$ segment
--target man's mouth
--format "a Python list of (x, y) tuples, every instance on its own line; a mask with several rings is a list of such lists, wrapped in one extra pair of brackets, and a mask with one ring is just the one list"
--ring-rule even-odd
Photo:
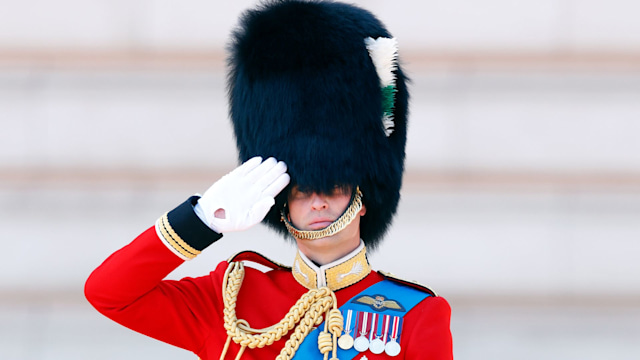
[(319, 218), (321, 219), (316, 219), (312, 221), (309, 225), (310, 230), (319, 230), (325, 228), (330, 225), (333, 221), (333, 220), (326, 218)]

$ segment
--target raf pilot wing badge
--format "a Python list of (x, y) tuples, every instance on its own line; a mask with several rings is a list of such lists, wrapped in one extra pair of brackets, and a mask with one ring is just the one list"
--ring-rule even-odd
[(352, 300), (352, 303), (366, 305), (370, 307), (374, 310), (380, 312), (387, 310), (406, 312), (405, 308), (397, 301), (392, 299), (387, 299), (384, 295), (363, 295), (356, 298)]

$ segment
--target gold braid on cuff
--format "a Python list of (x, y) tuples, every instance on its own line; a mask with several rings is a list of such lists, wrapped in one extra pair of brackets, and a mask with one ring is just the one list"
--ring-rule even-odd
[(342, 230), (354, 220), (362, 208), (362, 193), (358, 187), (356, 187), (349, 206), (345, 211), (338, 219), (328, 226), (319, 230), (300, 230), (294, 227), (289, 220), (284, 208), (281, 212), (281, 218), (290, 234), (297, 239), (314, 240), (334, 235)]

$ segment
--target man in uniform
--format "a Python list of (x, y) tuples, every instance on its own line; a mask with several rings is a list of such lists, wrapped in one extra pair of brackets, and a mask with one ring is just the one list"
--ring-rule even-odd
[[(160, 218), (154, 225), (128, 245), (111, 255), (87, 280), (85, 294), (96, 309), (118, 323), (149, 336), (194, 352), (202, 359), (389, 359), (452, 359), (449, 303), (428, 288), (372, 270), (366, 254), (379, 244), (397, 208), (404, 164), (408, 97), (405, 76), (397, 63), (397, 42), (371, 13), (352, 5), (324, 1), (275, 0), (245, 13), (232, 37), (229, 81), (230, 111), (242, 165), (214, 183), (201, 197), (194, 196)], [(186, 260), (192, 259), (227, 232), (245, 230), (261, 221), (294, 239), (299, 249), (291, 267), (282, 266), (254, 252), (243, 252), (220, 264), (207, 276), (171, 281), (163, 278)], [(245, 265), (254, 262), (271, 268), (265, 273)]]

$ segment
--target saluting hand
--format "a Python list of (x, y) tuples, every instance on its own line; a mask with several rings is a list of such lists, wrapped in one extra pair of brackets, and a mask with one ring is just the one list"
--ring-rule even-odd
[(261, 157), (254, 157), (220, 179), (211, 186), (198, 201), (194, 209), (202, 221), (215, 231), (221, 233), (245, 230), (260, 222), (275, 203), (275, 196), (283, 190), (290, 182), (286, 164), (273, 158), (269, 158), (263, 161)]

